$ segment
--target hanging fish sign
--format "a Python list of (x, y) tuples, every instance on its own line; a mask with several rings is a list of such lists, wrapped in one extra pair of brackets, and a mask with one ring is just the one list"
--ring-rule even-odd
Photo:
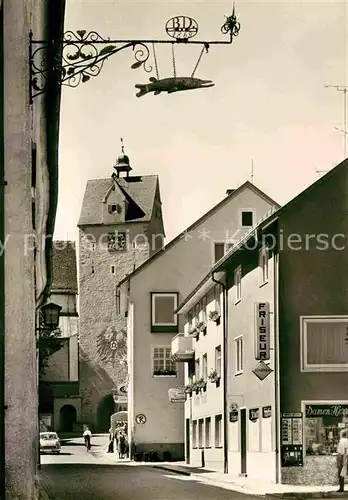
[(140, 91), (136, 93), (136, 97), (140, 97), (149, 93), (154, 92), (154, 95), (158, 95), (162, 92), (167, 92), (168, 94), (180, 91), (193, 90), (193, 89), (206, 88), (214, 86), (214, 83), (210, 80), (204, 80), (196, 78), (190, 77), (173, 77), (161, 79), (157, 79), (151, 76), (149, 84), (138, 84), (134, 86)]
[(165, 28), (168, 35), (177, 40), (186, 40), (195, 36), (198, 32), (198, 23), (192, 18), (185, 16), (175, 16), (167, 21)]

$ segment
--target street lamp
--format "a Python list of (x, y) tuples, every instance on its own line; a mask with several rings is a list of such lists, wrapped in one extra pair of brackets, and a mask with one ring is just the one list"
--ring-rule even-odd
[(39, 330), (42, 328), (49, 330), (55, 330), (59, 325), (59, 318), (62, 307), (52, 302), (51, 302), (41, 307), (40, 313), (41, 319), (43, 323), (43, 327), (39, 326)]
[[(54, 72), (58, 87), (65, 85), (76, 88), (80, 83), (85, 83), (100, 73), (104, 63), (109, 57), (127, 48), (133, 48), (135, 61), (130, 67), (134, 69), (141, 67), (147, 72), (151, 72), (153, 68), (147, 65), (150, 55), (148, 44), (152, 46), (154, 62), (158, 80), (158, 70), (155, 52), (155, 45), (162, 44), (171, 44), (174, 58), (174, 45), (179, 44), (189, 45), (194, 44), (202, 46), (202, 51), (191, 77), (186, 77), (186, 80), (193, 77), (204, 51), (208, 51), (210, 45), (230, 44), (240, 31), (240, 23), (233, 7), (232, 15), (226, 16), (225, 21), (221, 28), (222, 34), (229, 35), (229, 39), (208, 41), (192, 40), (198, 31), (198, 23), (193, 19), (187, 16), (176, 16), (167, 21), (165, 28), (167, 34), (172, 40), (142, 40), (138, 39), (122, 40), (114, 40), (104, 38), (95, 31), (78, 30), (65, 32), (62, 40), (34, 40), (32, 30), (29, 34), (29, 53), (30, 103), (32, 104), (35, 97), (45, 93), (49, 86), (49, 80)], [(203, 88), (202, 85), (184, 87), (188, 82), (171, 82), (170, 92), (195, 88)], [(177, 79), (174, 68), (174, 76), (173, 81)]]

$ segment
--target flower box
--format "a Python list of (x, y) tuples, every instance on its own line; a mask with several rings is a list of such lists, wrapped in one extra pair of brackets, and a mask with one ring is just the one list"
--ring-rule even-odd
[(218, 374), (216, 370), (214, 369), (209, 373), (208, 377), (211, 383), (216, 383), (216, 386), (219, 387), (220, 385), (220, 378), (221, 378)]
[(214, 310), (209, 312), (209, 319), (214, 322), (217, 323), (219, 322), (221, 317), (221, 313), (217, 310)]
[(172, 377), (176, 377), (177, 373), (175, 370), (171, 370), (159, 369), (160, 370), (155, 370), (153, 371), (153, 375), (154, 377), (165, 376)]
[(201, 332), (202, 332), (204, 336), (206, 334), (206, 330), (207, 326), (205, 322), (203, 321), (202, 321), (196, 325), (196, 329), (198, 329), (200, 333)]

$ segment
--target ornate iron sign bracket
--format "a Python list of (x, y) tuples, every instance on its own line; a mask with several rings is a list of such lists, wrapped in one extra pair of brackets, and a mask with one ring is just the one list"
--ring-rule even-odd
[[(76, 32), (68, 31), (64, 33), (62, 41), (54, 41), (35, 40), (31, 31), (29, 37), (30, 97), (31, 105), (34, 98), (46, 92), (49, 72), (56, 72), (59, 86), (64, 85), (76, 88), (80, 83), (85, 83), (100, 73), (106, 60), (113, 55), (127, 48), (133, 48), (135, 61), (130, 67), (134, 69), (141, 67), (147, 72), (151, 72), (153, 68), (148, 63), (150, 52), (148, 45), (163, 44), (177, 44), (182, 43), (202, 45), (207, 50), (210, 45), (225, 44), (231, 44), (234, 37), (239, 34), (240, 24), (233, 8), (232, 15), (226, 17), (225, 22), (221, 28), (221, 33), (230, 35), (228, 40), (205, 41), (191, 40), (198, 33), (198, 24), (194, 19), (184, 16), (177, 16), (166, 22), (165, 30), (172, 40), (117, 40), (105, 39), (94, 31), (88, 32), (82, 29)], [(55, 46), (59, 54), (51, 58), (46, 56), (52, 46)]]

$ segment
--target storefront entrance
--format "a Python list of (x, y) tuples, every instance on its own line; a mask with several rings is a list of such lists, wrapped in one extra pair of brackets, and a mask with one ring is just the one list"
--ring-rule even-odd
[(240, 431), (241, 453), (241, 474), (247, 474), (247, 437), (246, 435), (247, 431), (246, 427), (247, 423), (246, 418), (246, 410), (247, 409), (243, 408), (240, 411)]

